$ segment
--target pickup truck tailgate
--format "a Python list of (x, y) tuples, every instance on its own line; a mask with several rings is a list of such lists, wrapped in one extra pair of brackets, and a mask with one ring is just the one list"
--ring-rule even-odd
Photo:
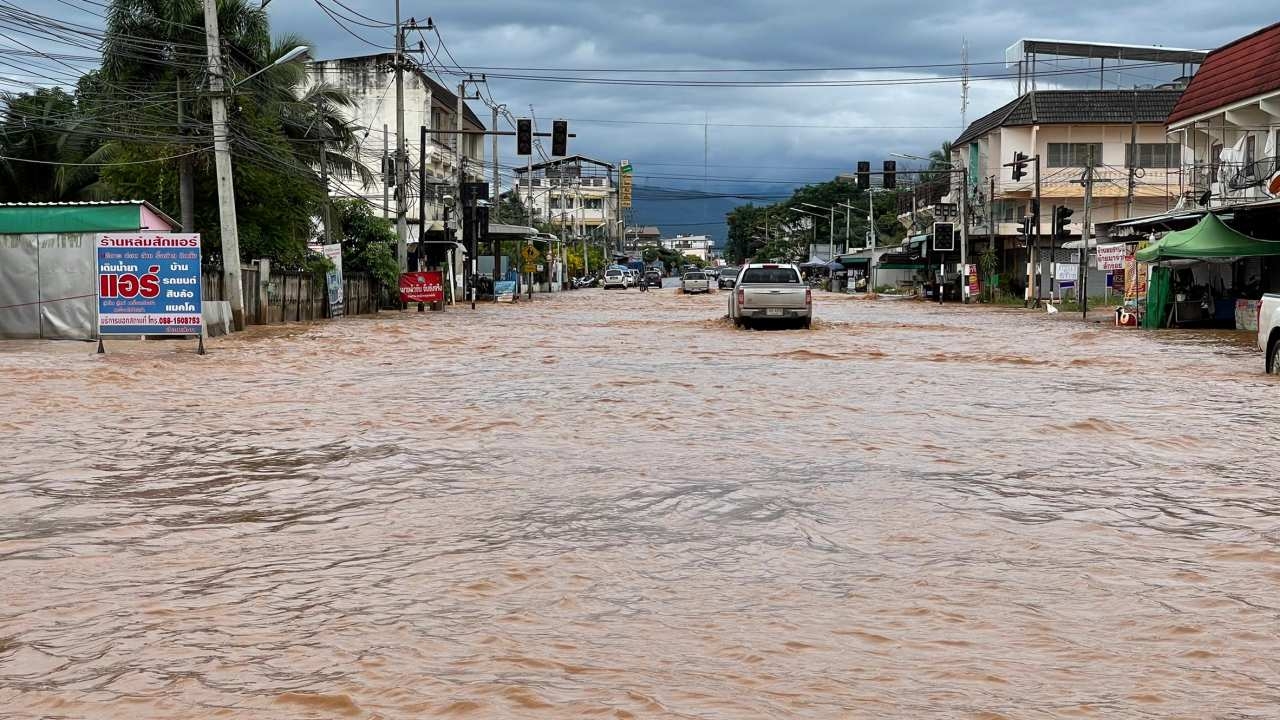
[(742, 305), (744, 309), (778, 308), (798, 309), (806, 307), (806, 289), (803, 285), (793, 284), (785, 285), (761, 285), (741, 286), (743, 300)]

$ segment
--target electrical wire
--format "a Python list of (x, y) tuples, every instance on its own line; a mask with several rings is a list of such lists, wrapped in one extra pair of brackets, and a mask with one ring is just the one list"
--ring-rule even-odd
[(165, 157), (134, 161), (128, 161), (101, 163), (67, 162), (39, 160), (0, 155), (0, 160), (45, 165), (84, 167), (107, 167), (137, 165), (168, 161), (211, 150), (212, 146), (193, 149), (184, 153)]

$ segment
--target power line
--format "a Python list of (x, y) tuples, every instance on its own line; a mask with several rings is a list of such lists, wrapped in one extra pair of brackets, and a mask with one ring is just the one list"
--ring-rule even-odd
[(143, 160), (100, 163), (67, 162), (39, 160), (7, 156), (0, 156), (0, 160), (46, 165), (86, 167), (106, 167), (136, 165), (168, 161), (211, 150), (211, 146), (194, 149), (184, 153), (165, 157)]

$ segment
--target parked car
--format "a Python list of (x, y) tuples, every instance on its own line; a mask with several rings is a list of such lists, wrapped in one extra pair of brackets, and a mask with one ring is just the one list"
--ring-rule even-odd
[(630, 287), (637, 287), (640, 283), (641, 279), (639, 271), (629, 268), (623, 271), (627, 277), (628, 283)]
[(737, 327), (751, 326), (761, 321), (791, 321), (809, 329), (812, 321), (812, 292), (803, 281), (799, 268), (792, 264), (752, 263), (744, 267), (739, 276), (736, 288), (729, 298), (729, 316)]
[(701, 271), (686, 272), (682, 277), (682, 289), (685, 294), (706, 293), (710, 291), (710, 282), (706, 274)]
[(661, 272), (656, 269), (651, 268), (645, 272), (644, 279), (644, 283), (649, 287), (662, 288), (663, 277)]
[(709, 280), (718, 281), (719, 276), (720, 272), (719, 268), (709, 266), (702, 269), (708, 276)]
[(718, 287), (721, 289), (731, 289), (735, 286), (739, 269), (736, 267), (725, 267), (720, 269), (718, 281)]
[(619, 268), (610, 268), (605, 271), (602, 286), (604, 289), (617, 288), (626, 289), (629, 285), (629, 277), (625, 271)]
[(1258, 346), (1265, 354), (1265, 368), (1267, 373), (1280, 375), (1280, 294), (1265, 294), (1260, 301), (1258, 309), (1258, 327), (1257, 340)]

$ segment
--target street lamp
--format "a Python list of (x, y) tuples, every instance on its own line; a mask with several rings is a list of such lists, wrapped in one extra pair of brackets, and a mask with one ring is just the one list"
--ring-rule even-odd
[(271, 68), (288, 63), (308, 53), (310, 49), (308, 46), (297, 46), (287, 52), (269, 65), (264, 67), (248, 76), (232, 84), (233, 89)]
[[(801, 208), (793, 207), (790, 209), (794, 212), (803, 214), (818, 218), (824, 218), (825, 216)], [(816, 248), (816, 223), (811, 222), (812, 228), (812, 247)]]

